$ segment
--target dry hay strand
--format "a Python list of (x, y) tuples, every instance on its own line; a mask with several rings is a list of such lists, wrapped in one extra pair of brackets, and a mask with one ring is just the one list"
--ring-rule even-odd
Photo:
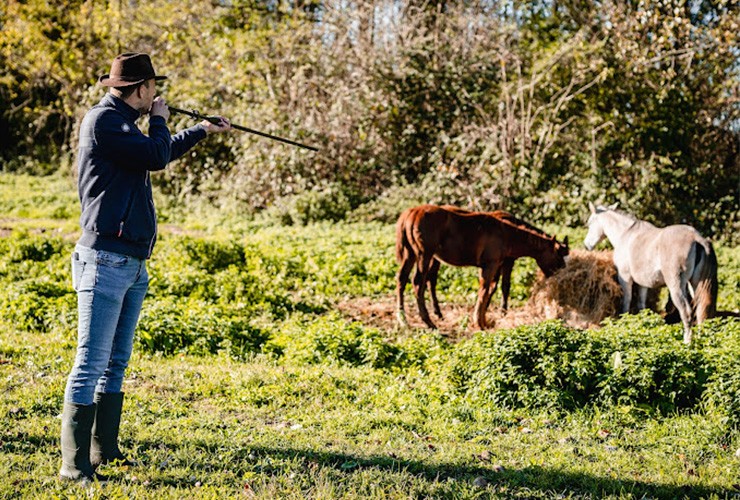
[(612, 259), (613, 253), (609, 251), (591, 252), (579, 250), (571, 250), (567, 265), (549, 278), (542, 277), (534, 284), (530, 298), (522, 311), (541, 320), (561, 318), (571, 326), (586, 328), (598, 325), (603, 319), (616, 315), (620, 308), (622, 291), (617, 279), (617, 274)]

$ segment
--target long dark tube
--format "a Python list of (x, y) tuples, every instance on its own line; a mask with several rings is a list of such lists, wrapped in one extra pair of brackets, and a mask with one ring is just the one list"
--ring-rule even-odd
[[(232, 128), (264, 137), (313, 151), (319, 151), (317, 148), (303, 144), (287, 139), (262, 132), (242, 126), (234, 124), (230, 124)], [(168, 105), (169, 110), (172, 112), (186, 115), (198, 119), (206, 120), (216, 125), (221, 125), (221, 120), (219, 117), (203, 115), (194, 110), (190, 111), (181, 109)]]

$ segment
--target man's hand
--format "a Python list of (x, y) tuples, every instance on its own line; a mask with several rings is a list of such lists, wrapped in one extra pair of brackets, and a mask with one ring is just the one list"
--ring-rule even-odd
[(150, 116), (161, 116), (167, 121), (170, 115), (170, 112), (165, 100), (160, 96), (158, 96), (153, 99)]
[(205, 129), (208, 134), (214, 133), (218, 133), (227, 131), (231, 129), (231, 125), (229, 120), (219, 115), (220, 123), (218, 124), (214, 124), (207, 120), (204, 120), (200, 122)]

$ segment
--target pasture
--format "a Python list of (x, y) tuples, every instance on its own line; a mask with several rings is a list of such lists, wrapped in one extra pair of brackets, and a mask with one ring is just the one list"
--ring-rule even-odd
[[(242, 220), (235, 215), (159, 204), (162, 234), (149, 266), (152, 278), (127, 379), (122, 444), (141, 465), (125, 470), (105, 467), (113, 482), (88, 488), (58, 482), (58, 435), (64, 383), (75, 351), (75, 299), (69, 279), (69, 256), (77, 236), (77, 204), (72, 181), (62, 176), (43, 178), (2, 174), (0, 178), (0, 327), (0, 475), (0, 498), (738, 498), (740, 494), (740, 319), (713, 319), (694, 329), (694, 344), (685, 346), (680, 325), (667, 325), (652, 311), (606, 321), (600, 329), (581, 329), (555, 320), (476, 333), (469, 320), (478, 287), (476, 270), (441, 267), (437, 289), (447, 320), (436, 333), (422, 328), (416, 309), (409, 308), (410, 330), (395, 327), (394, 226), (388, 223), (344, 223), (283, 227), (269, 220)], [(737, 311), (740, 303), (740, 248), (714, 241), (719, 263), (719, 310)], [(520, 259), (513, 270), (510, 310), (524, 305), (538, 273), (532, 259)], [(569, 237), (572, 249), (581, 246), (586, 228), (542, 227), (550, 233)]]

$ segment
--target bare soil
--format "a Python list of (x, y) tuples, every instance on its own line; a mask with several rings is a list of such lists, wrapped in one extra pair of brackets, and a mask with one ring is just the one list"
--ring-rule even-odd
[[(377, 328), (384, 331), (394, 331), (399, 329), (396, 314), (396, 305), (395, 294), (373, 298), (365, 297), (360, 297), (342, 301), (335, 306), (346, 319), (359, 322), (367, 326)], [(440, 303), (443, 315), (442, 319), (438, 318), (431, 310), (431, 301), (427, 298), (427, 304), (433, 321), (437, 327), (437, 332), (452, 340), (470, 337), (477, 329), (473, 327), (472, 315), (474, 304)], [(512, 308), (506, 313), (494, 303), (499, 297), (495, 295), (487, 312), (487, 319), (490, 330), (501, 328), (511, 328), (526, 324), (532, 324), (542, 321), (542, 317), (529, 314), (526, 307)], [(412, 329), (427, 329), (418, 313), (418, 308), (412, 294), (407, 294), (405, 306), (407, 322)]]

